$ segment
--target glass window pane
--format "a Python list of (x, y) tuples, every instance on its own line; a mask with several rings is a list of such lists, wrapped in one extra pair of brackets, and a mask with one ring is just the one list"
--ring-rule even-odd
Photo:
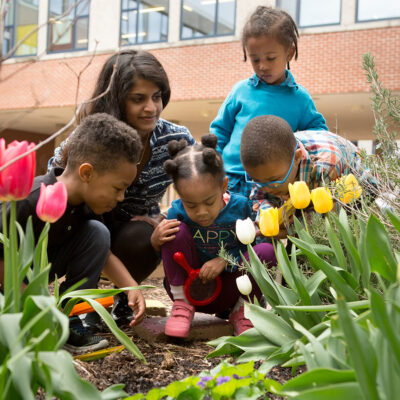
[(357, 21), (364, 21), (385, 19), (392, 18), (400, 18), (400, 4), (399, 0), (358, 0), (357, 17)]
[(297, 1), (295, 0), (280, 0), (278, 4), (278, 7), (283, 10), (286, 11), (297, 23)]
[(72, 38), (73, 28), (71, 19), (68, 17), (64, 17), (51, 25), (51, 43), (57, 45), (64, 45), (62, 46), (68, 45), (68, 47), (63, 47), (63, 49), (72, 48)]
[(31, 4), (26, 2), (22, 0), (17, 0), (15, 4), (16, 4), (15, 13), (15, 36), (13, 46), (28, 35), (29, 35), (24, 41), (18, 48), (15, 54), (18, 55), (31, 55), (36, 54), (37, 48), (37, 31), (31, 34), (30, 33), (37, 27), (38, 21), (38, 6), (33, 3)]
[(299, 19), (298, 23), (299, 27), (316, 26), (320, 25), (339, 24), (340, 22), (340, 18), (341, 4), (340, 0), (301, 0), (300, 5), (300, 12)]
[[(216, 12), (216, 0), (183, 0), (182, 13), (182, 28), (181, 34), (182, 38), (189, 38), (194, 36), (198, 37), (205, 36), (211, 36), (215, 34), (214, 31)], [(189, 36), (183, 36), (189, 34), (191, 29), (195, 35)], [(187, 28), (189, 29), (182, 29)]]
[(141, 43), (146, 42), (163, 41), (167, 39), (168, 8), (168, 0), (159, 0), (148, 2), (142, 1), (139, 10), (139, 26), (137, 42)]
[(137, 15), (137, 11), (126, 12), (122, 13), (121, 20), (121, 44), (124, 45), (132, 44), (136, 43), (136, 27)]
[(88, 0), (84, 0), (78, 5), (77, 5), (75, 14), (78, 16), (84, 16), (89, 15), (89, 11), (90, 3)]
[(84, 49), (88, 47), (88, 18), (81, 18), (76, 21), (75, 32), (76, 30), (76, 48), (80, 48), (79, 49), (83, 48)]
[(217, 34), (231, 34), (234, 32), (235, 20), (235, 0), (219, 0), (218, 5), (218, 15)]
[(13, 25), (14, 6), (14, 3), (12, 2), (8, 2), (6, 5), (6, 11), (5, 24), (8, 25)]

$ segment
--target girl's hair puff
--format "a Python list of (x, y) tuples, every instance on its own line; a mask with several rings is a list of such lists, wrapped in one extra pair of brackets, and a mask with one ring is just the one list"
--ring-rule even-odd
[(193, 146), (188, 146), (187, 140), (182, 139), (178, 141), (174, 140), (168, 143), (168, 151), (171, 158), (164, 163), (164, 168), (166, 172), (172, 179), (175, 185), (179, 179), (189, 179), (197, 175), (210, 174), (216, 178), (218, 182), (222, 183), (225, 175), (222, 157), (216, 150), (218, 138), (212, 134), (208, 134), (201, 137), (201, 144), (197, 144)]
[[(258, 37), (262, 35), (274, 35), (279, 42), (288, 49), (293, 44), (295, 47), (295, 60), (297, 60), (298, 54), (298, 43), (297, 45), (299, 34), (296, 24), (290, 15), (286, 12), (282, 10), (264, 6), (258, 6), (245, 24), (242, 33), (242, 45), (244, 56), (244, 61), (247, 60), (246, 46), (247, 40), (251, 37)], [(290, 69), (289, 61), (288, 63), (288, 69)]]

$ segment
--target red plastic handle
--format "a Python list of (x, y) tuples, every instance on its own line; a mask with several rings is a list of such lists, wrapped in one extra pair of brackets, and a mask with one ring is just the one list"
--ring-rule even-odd
[(189, 265), (183, 253), (181, 252), (175, 252), (173, 257), (175, 261), (176, 262), (182, 267), (185, 269), (188, 274), (189, 276), (193, 270), (194, 271)]

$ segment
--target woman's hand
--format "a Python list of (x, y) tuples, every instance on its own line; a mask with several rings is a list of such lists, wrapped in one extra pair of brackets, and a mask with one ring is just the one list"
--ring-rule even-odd
[(134, 326), (142, 322), (145, 317), (145, 300), (143, 295), (141, 291), (139, 290), (130, 290), (125, 294), (127, 294), (128, 300), (128, 305), (130, 306), (134, 313), (134, 319), (130, 322), (129, 326), (133, 327)]
[(180, 221), (176, 219), (172, 219), (170, 220), (164, 219), (156, 226), (154, 231), (151, 237), (151, 243), (153, 247), (156, 251), (160, 251), (162, 245), (167, 242), (171, 241), (176, 238), (176, 234), (179, 230)]
[(210, 260), (203, 264), (201, 268), (199, 273), (199, 277), (202, 281), (204, 283), (209, 280), (213, 280), (214, 279), (221, 274), (224, 270), (227, 264), (227, 262), (220, 257), (216, 257), (216, 258)]

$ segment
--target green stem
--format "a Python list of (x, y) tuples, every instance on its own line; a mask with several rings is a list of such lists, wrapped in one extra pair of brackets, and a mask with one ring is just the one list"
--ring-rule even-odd
[(2, 215), (3, 235), (4, 241), (3, 246), (4, 254), (3, 258), (4, 264), (4, 283), (5, 309), (7, 309), (10, 305), (12, 294), (13, 293), (12, 286), (13, 288), (12, 281), (12, 269), (9, 260), (10, 251), (9, 246), (8, 234), (7, 213), (6, 202), (2, 202)]
[(16, 226), (16, 201), (12, 200), (11, 202), (10, 223), (10, 240), (11, 264), (13, 280), (13, 308), (15, 313), (19, 312), (20, 300), (21, 292), (21, 288), (19, 280), (18, 251), (17, 231)]
[(309, 234), (308, 226), (305, 216), (304, 211), (305, 210), (301, 209), (301, 212), (305, 228), (308, 234)]

